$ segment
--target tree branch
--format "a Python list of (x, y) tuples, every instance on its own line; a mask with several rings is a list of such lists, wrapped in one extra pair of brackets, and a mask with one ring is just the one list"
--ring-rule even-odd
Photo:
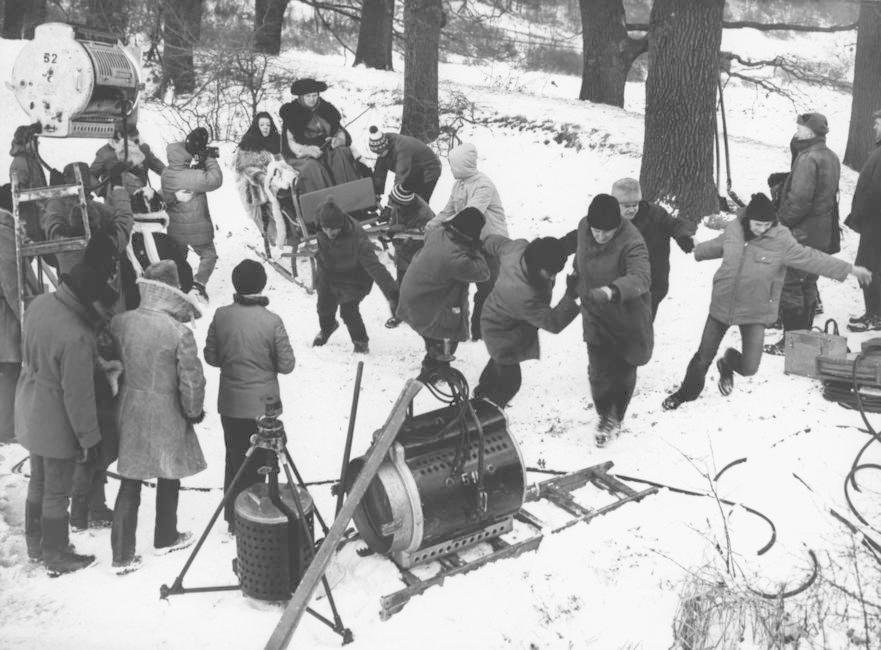
[(754, 82), (754, 78), (748, 78), (730, 71), (730, 62), (735, 61), (744, 67), (753, 69), (765, 67), (773, 68), (781, 71), (790, 77), (809, 84), (821, 86), (831, 86), (840, 90), (852, 92), (852, 83), (840, 81), (814, 68), (809, 64), (796, 59), (778, 56), (768, 60), (757, 60), (747, 59), (732, 52), (724, 51), (720, 53), (723, 59), (727, 61), (726, 72), (730, 75)]
[[(755, 29), (761, 31), (784, 31), (807, 32), (821, 32), (828, 33), (833, 32), (852, 31), (857, 29), (859, 23), (855, 23), (844, 25), (837, 25), (825, 26), (796, 24), (788, 23), (765, 23), (749, 21), (723, 21), (723, 29), (739, 29), (744, 28)], [(648, 32), (650, 28), (649, 23), (626, 23), (625, 27), (629, 31), (639, 31)]]

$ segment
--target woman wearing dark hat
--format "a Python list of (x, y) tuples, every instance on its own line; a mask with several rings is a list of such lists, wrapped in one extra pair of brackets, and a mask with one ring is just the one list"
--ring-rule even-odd
[[(282, 318), (266, 308), (270, 300), (262, 294), (267, 279), (264, 267), (257, 261), (246, 259), (236, 266), (231, 274), (235, 292), (232, 304), (218, 309), (209, 328), (204, 349), (204, 358), (207, 363), (221, 369), (218, 399), (218, 411), (221, 416), (226, 452), (224, 491), (228, 488), (245, 459), (252, 435), (256, 433), (256, 419), (265, 413), (264, 398), (281, 399), (277, 375), (291, 373), (295, 365), (295, 357)], [(259, 458), (251, 462), (238, 484), (236, 494), (262, 479), (257, 470), (263, 465), (263, 450), (256, 450)], [(230, 532), (234, 530), (234, 495), (228, 502), (224, 513)]]
[(469, 206), (439, 227), (426, 232), (424, 247), (413, 260), (403, 278), (400, 302), (395, 316), (409, 325), (425, 340), (426, 354), (422, 362), (422, 373), (426, 374), (435, 369), (449, 365), (450, 358), (460, 342), (467, 340), (469, 319), (468, 288), (470, 282), (485, 282), (491, 273), (481, 250), (480, 234), (486, 219), (478, 209)]
[(733, 391), (733, 373), (749, 377), (757, 372), (762, 354), (765, 327), (776, 320), (785, 273), (789, 267), (842, 281), (849, 275), (854, 275), (864, 285), (871, 281), (871, 272), (797, 242), (788, 228), (778, 223), (774, 206), (765, 194), (754, 194), (742, 215), (728, 225), (723, 233), (714, 239), (697, 245), (693, 251), (697, 261), (722, 258), (722, 264), (714, 275), (711, 304), (698, 351), (689, 362), (684, 380), (679, 389), (664, 400), (663, 409), (677, 409), (683, 402), (695, 400), (703, 390), (706, 373), (728, 328), (734, 325), (739, 327), (742, 340), (742, 351), (729, 347), (716, 363), (719, 374), (718, 387), (723, 396)]
[(281, 148), (286, 160), (299, 172), (298, 189), (302, 192), (310, 192), (358, 179), (360, 175), (351, 149), (351, 139), (341, 124), (341, 115), (335, 106), (320, 97), (320, 93), (327, 89), (326, 83), (309, 78), (295, 80), (291, 87), (291, 92), (297, 98), (282, 106), (279, 113), (282, 120), (282, 135)]
[(360, 303), (371, 291), (374, 281), (378, 283), (394, 314), (398, 301), (398, 287), (391, 275), (377, 257), (374, 245), (357, 221), (338, 207), (331, 197), (319, 207), (317, 215), (321, 229), (317, 235), (318, 251), (316, 255), (317, 272), (316, 277), (317, 303), (320, 331), (313, 340), (313, 346), (323, 346), (339, 325), (336, 315), (338, 309), (350, 335), (356, 353), (369, 353), (367, 332), (359, 308)]
[(483, 308), (481, 316), (481, 330), (490, 358), (480, 377), (479, 383), (474, 392), (476, 397), (484, 397), (504, 408), (520, 389), (521, 383), (520, 362), (540, 358), (538, 329), (543, 329), (555, 334), (566, 328), (580, 312), (575, 300), (577, 276), (567, 277), (567, 290), (557, 305), (552, 308), (551, 299), (556, 276), (564, 268), (568, 255), (562, 241), (552, 237), (542, 237), (529, 242), (523, 239), (511, 240), (499, 235), (490, 235), (484, 241), (484, 251), (500, 260), (499, 276)]
[(617, 435), (635, 388), (637, 367), (645, 364), (650, 360), (653, 348), (653, 336), (650, 289), (651, 276), (648, 250), (637, 228), (629, 221), (622, 219), (618, 200), (607, 194), (599, 194), (590, 203), (587, 216), (582, 219), (577, 230), (576, 266), (585, 340), (588, 351), (588, 376), (594, 404), (599, 418), (595, 435), (596, 445), (601, 446)]

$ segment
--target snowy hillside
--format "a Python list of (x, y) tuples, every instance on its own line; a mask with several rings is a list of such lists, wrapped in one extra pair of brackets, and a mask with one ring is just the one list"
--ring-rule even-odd
[[(855, 455), (865, 441), (858, 415), (823, 400), (818, 382), (783, 375), (783, 358), (766, 357), (756, 378), (736, 381), (732, 397), (719, 396), (712, 370), (702, 399), (671, 414), (661, 411), (661, 400), (676, 387), (697, 344), (706, 317), (714, 262), (700, 264), (674, 248), (669, 295), (658, 311), (653, 361), (641, 368), (624, 435), (604, 451), (593, 445), (594, 419), (587, 383), (587, 357), (578, 321), (559, 336), (542, 335), (542, 361), (523, 364), (523, 388), (508, 410), (509, 426), (522, 448), (527, 465), (572, 470), (610, 460), (620, 473), (701, 491), (716, 489), (721, 497), (752, 506), (774, 520), (777, 541), (768, 553), (756, 555), (770, 538), (766, 522), (737, 508), (722, 523), (717, 502), (664, 492), (546, 539), (539, 550), (450, 580), (416, 599), (385, 623), (378, 617), (379, 597), (403, 586), (393, 565), (380, 557), (357, 558), (354, 543), (346, 546), (335, 564), (337, 605), (358, 650), (473, 648), (668, 648), (672, 642), (672, 626), (685, 580), (705, 567), (722, 567), (715, 546), (727, 537), (750, 586), (772, 592), (803, 583), (811, 571), (808, 548), (824, 558), (840, 559), (851, 545), (850, 535), (823, 508), (829, 504), (846, 513), (841, 486)], [(26, 455), (21, 446), (0, 446), (0, 648), (262, 648), (283, 607), (254, 601), (235, 592), (186, 595), (160, 601), (159, 586), (172, 581), (186, 558), (184, 553), (150, 556), (154, 491), (144, 490), (137, 543), (146, 566), (124, 578), (112, 574), (109, 529), (71, 536), (78, 549), (98, 556), (98, 566), (53, 580), (27, 561), (22, 526), (26, 480), (11, 468)], [(515, 238), (562, 234), (575, 227), (594, 193), (607, 192), (619, 176), (638, 176), (642, 143), (641, 84), (629, 84), (626, 111), (572, 100), (574, 80), (539, 74), (499, 76), (499, 68), (450, 65), (441, 67), (441, 91), (462, 90), (486, 118), (524, 116), (530, 121), (579, 126), (581, 149), (560, 146), (544, 131), (465, 126), (459, 135), (478, 146), (481, 168), (497, 182)], [(306, 481), (333, 479), (338, 474), (357, 360), (343, 330), (320, 350), (309, 347), (318, 326), (314, 299), (269, 269), (270, 308), (283, 316), (297, 356), (297, 370), (281, 380), (290, 450)], [(796, 112), (814, 107), (830, 116), (830, 145), (842, 155), (850, 97), (811, 90), (814, 104), (796, 107), (733, 85), (728, 94), (735, 187), (742, 197), (764, 189), (768, 173), (787, 168)], [(353, 452), (362, 453), (407, 379), (416, 375), (423, 352), (421, 339), (406, 327), (386, 330), (387, 303), (375, 290), (362, 308), (370, 337)], [(369, 124), (397, 125), (403, 75), (350, 68), (336, 58), (291, 51), (282, 62), (293, 76), (315, 75), (331, 84), (326, 96), (351, 119), (373, 101), (377, 105), (349, 129), (363, 151)], [(208, 287), (212, 307), (197, 324), (196, 339), (202, 346), (213, 309), (232, 300), (230, 271), (260, 239), (245, 217), (235, 188), (231, 146), (223, 147), (224, 186), (209, 196), (220, 260)], [(210, 467), (183, 485), (216, 489), (181, 493), (180, 530), (201, 531), (221, 496), (224, 446), (219, 418), (214, 411), (218, 372), (206, 365), (208, 418), (196, 429)], [(218, 524), (186, 580), (187, 586), (232, 583), (235, 546)], [(862, 310), (861, 294), (853, 279), (841, 285), (821, 279), (825, 315), (841, 322)], [(91, 160), (99, 141), (44, 141), (41, 152), (55, 167), (76, 159)], [(306, 616), (290, 647), (338, 648), (339, 638)], [(176, 136), (149, 107), (141, 112), (141, 137), (161, 153)], [(13, 129), (25, 119), (8, 89), (0, 89), (0, 142), (9, 143)], [(481, 342), (462, 345), (456, 364), (474, 384), (488, 354)], [(858, 503), (879, 522), (881, 478), (866, 473)], [(829, 626), (830, 639), (806, 647), (847, 648), (848, 621)], [(20, 42), (0, 41), (0, 78), (6, 79)], [(446, 166), (431, 203), (441, 209), (453, 180)], [(311, 490), (325, 518), (334, 510), (327, 485)], [(843, 171), (841, 205), (848, 207), (857, 174)], [(712, 486), (708, 478), (741, 456), (748, 458)], [(847, 230), (841, 257), (853, 260), (857, 238)], [(428, 395), (419, 396), (416, 410), (437, 408)], [(877, 445), (862, 462), (881, 462)], [(108, 482), (108, 501), (112, 506), (117, 483)], [(794, 471), (813, 489), (813, 494), (791, 476)], [(578, 496), (588, 503), (597, 496), (586, 491)], [(701, 227), (699, 241), (716, 234)], [(865, 337), (849, 336), (852, 350)], [(733, 330), (723, 345), (739, 343)]]

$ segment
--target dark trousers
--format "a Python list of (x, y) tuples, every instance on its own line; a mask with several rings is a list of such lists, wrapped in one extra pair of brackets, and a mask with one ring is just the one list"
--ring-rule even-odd
[(866, 314), (873, 316), (881, 316), (881, 276), (875, 271), (872, 276), (872, 281), (868, 286), (862, 287)]
[[(704, 388), (706, 374), (729, 327), (730, 326), (708, 315), (698, 351), (690, 361), (686, 371), (686, 376), (678, 392), (683, 401), (690, 401), (696, 399)], [(725, 361), (733, 371), (743, 376), (755, 375), (759, 367), (763, 351), (764, 333), (765, 328), (763, 324), (745, 324), (739, 326), (742, 340), (742, 352), (729, 347), (724, 356)]]
[[(130, 561), (135, 555), (138, 512), (142, 484), (140, 480), (122, 478), (120, 482), (120, 486), (115, 505), (111, 536), (113, 562), (122, 563)], [(156, 497), (156, 512), (154, 534), (154, 547), (160, 548), (174, 544), (178, 537), (177, 522), (177, 512), (180, 480), (161, 479), (157, 480)]]
[(16, 387), (22, 364), (11, 362), (0, 362), (0, 444), (13, 441), (15, 436), (14, 423), (14, 404)]
[(483, 305), (491, 292), (499, 275), (500, 263), (498, 258), (487, 255), (486, 260), (488, 264), (490, 272), (490, 278), (485, 282), (476, 283), (477, 288), (473, 300), (473, 310), (471, 318), (471, 329), (472, 339), (476, 340), (481, 338), (480, 319)]
[[(444, 340), (440, 339), (435, 339), (423, 336), (426, 352), (422, 362), (420, 377), (425, 377), (432, 371), (439, 368), (450, 368), (450, 361), (442, 360), (445, 355)], [(459, 341), (450, 340), (448, 349), (449, 355), (454, 355), (457, 349)]]
[[(226, 451), (225, 460), (224, 493), (228, 489), (245, 460), (245, 455), (251, 444), (250, 439), (257, 431), (256, 419), (233, 418), (225, 416), (221, 416)], [(260, 467), (267, 464), (271, 459), (271, 452), (260, 448), (254, 450), (254, 456), (249, 462), (237, 485), (234, 493), (227, 502), (224, 511), (224, 518), (231, 527), (235, 521), (234, 512), (235, 499), (240, 493), (253, 484), (263, 482), (263, 477), (258, 471)]]
[(588, 345), (588, 376), (593, 400), (597, 413), (601, 416), (610, 416), (622, 421), (628, 407), (635, 388), (636, 378), (636, 367), (628, 363), (614, 350), (605, 347)]
[(502, 408), (506, 407), (512, 398), (519, 392), (522, 382), (520, 363), (508, 364), (500, 364), (490, 358), (482, 372), (474, 392), (475, 396), (485, 398)]
[(651, 298), (652, 320), (653, 323), (656, 317), (659, 305), (665, 297), (667, 292), (657, 292), (651, 291)]
[(101, 460), (96, 463), (77, 463), (73, 479), (71, 513), (71, 522), (72, 526), (87, 527), (89, 519), (89, 513), (98, 513), (106, 507), (105, 487), (106, 479), (105, 466)]
[(359, 309), (360, 301), (345, 302), (340, 304), (334, 292), (323, 282), (319, 281), (317, 289), (318, 296), (317, 303), (317, 309), (321, 331), (328, 334), (333, 328), (336, 318), (337, 309), (339, 308), (340, 316), (348, 329), (352, 342), (367, 342), (369, 338)]
[(811, 329), (819, 298), (817, 287), (818, 276), (791, 268), (787, 268), (780, 300), (780, 316), (784, 331), (804, 329)]
[(30, 459), (30, 475), (26, 500), (34, 504), (42, 504), (42, 517), (48, 519), (63, 519), (67, 522), (69, 501), (72, 489), (74, 472), (76, 463), (74, 459), (57, 459), (31, 454)]
[(411, 174), (407, 179), (407, 185), (409, 189), (421, 198), (428, 204), (439, 178), (439, 170), (435, 176), (435, 173), (423, 174)]

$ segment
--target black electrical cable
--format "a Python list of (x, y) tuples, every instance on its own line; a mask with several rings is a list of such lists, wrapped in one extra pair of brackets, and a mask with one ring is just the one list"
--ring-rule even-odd
[(776, 594), (762, 591), (754, 588), (747, 584), (747, 588), (753, 593), (763, 598), (770, 600), (775, 600), (789, 598), (804, 592), (814, 584), (819, 575), (819, 564), (815, 552), (809, 548), (808, 553), (812, 562), (812, 570), (811, 574), (807, 580), (795, 589), (781, 592)]
[(867, 416), (857, 377), (858, 366), (867, 356), (865, 352), (861, 352), (855, 359), (853, 363), (851, 379), (858, 409), (861, 417), (871, 438), (859, 451), (854, 460), (844, 483), (844, 491), (845, 499), (851, 512), (862, 524), (880, 532), (876, 526), (871, 525), (853, 503), (850, 493), (850, 486), (858, 492), (861, 491), (856, 481), (856, 474), (863, 469), (881, 470), (881, 465), (861, 462), (863, 454), (875, 442), (881, 443), (881, 436), (870, 423)]
[(713, 479), (714, 482), (717, 482), (726, 471), (731, 468), (747, 461), (747, 457), (743, 457), (732, 461), (723, 467), (716, 475)]

